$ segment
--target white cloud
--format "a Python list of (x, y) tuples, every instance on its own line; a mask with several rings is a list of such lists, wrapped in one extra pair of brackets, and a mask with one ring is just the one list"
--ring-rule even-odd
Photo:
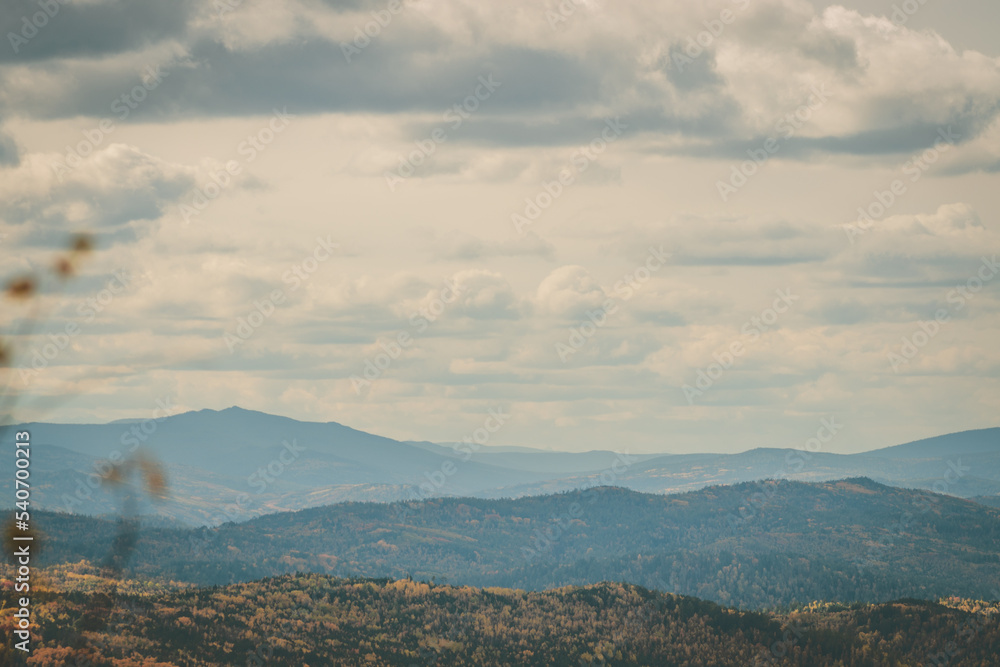
[(135, 239), (142, 231), (139, 226), (159, 220), (168, 208), (193, 190), (197, 181), (198, 169), (168, 162), (143, 152), (134, 146), (112, 144), (79, 161), (79, 166), (68, 167), (62, 156), (27, 154), (19, 166), (7, 169), (0, 184), (0, 216), (5, 224), (29, 244), (62, 245), (70, 232), (86, 232), (115, 241), (127, 238)]
[(562, 319), (573, 320), (585, 318), (587, 310), (598, 308), (607, 299), (607, 295), (603, 289), (584, 267), (575, 265), (561, 267), (553, 271), (538, 285), (535, 301), (541, 313)]

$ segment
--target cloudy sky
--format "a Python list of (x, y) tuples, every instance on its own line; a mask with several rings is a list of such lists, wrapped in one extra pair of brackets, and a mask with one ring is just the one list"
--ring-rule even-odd
[(994, 261), (1000, 248), (1000, 8), (994, 0), (825, 2), (800, 0), (470, 2), (466, 0), (188, 0), (167, 3), (120, 0), (11, 1), (0, 23), (0, 240), (7, 279), (44, 271), (76, 231), (92, 234), (98, 247), (73, 282), (46, 281), (36, 335), (15, 335), (35, 306), (7, 303), (1, 323), (16, 353), (9, 386), (26, 397), (15, 418), (84, 423), (151, 415), (165, 398), (178, 410), (240, 406), (308, 420), (335, 421), (393, 438), (454, 441), (482, 425), (491, 407), (511, 414), (492, 442), (573, 450), (611, 448), (636, 452), (737, 451), (759, 446), (799, 446), (832, 416), (845, 426), (827, 450), (858, 451), (953, 431), (994, 426), (1000, 406), (1000, 277)]

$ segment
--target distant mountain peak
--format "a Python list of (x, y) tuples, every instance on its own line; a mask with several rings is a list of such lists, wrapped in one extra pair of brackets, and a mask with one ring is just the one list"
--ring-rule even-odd
[(214, 409), (208, 408), (181, 413), (171, 416), (178, 417), (186, 415), (218, 416), (233, 419), (249, 418), (273, 420), (275, 421), (305, 423), (334, 424), (341, 425), (337, 422), (329, 421), (306, 421), (282, 415), (278, 415), (258, 410), (249, 409), (236, 405), (221, 409)]
[(253, 414), (269, 416), (276, 416), (261, 411), (248, 409), (235, 405), (234, 405), (217, 412), (228, 414)]
[(1000, 427), (987, 428), (963, 431), (926, 438), (869, 452), (873, 456), (892, 458), (943, 458), (952, 456), (1000, 452)]

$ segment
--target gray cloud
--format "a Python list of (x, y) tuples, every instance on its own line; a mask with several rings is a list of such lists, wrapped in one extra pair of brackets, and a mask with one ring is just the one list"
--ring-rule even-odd
[(16, 143), (10, 135), (0, 130), (0, 166), (16, 166), (20, 160), (20, 153)]
[[(136, 119), (161, 120), (182, 117), (253, 115), (270, 113), (275, 107), (287, 107), (296, 113), (363, 112), (389, 113), (410, 112), (444, 112), (474, 93), (480, 78), (492, 75), (502, 85), (483, 106), (491, 113), (522, 111), (552, 112), (598, 101), (600, 77), (583, 63), (555, 53), (500, 46), (479, 57), (452, 57), (444, 51), (446, 44), (438, 44), (414, 51), (401, 45), (371, 46), (353, 64), (346, 63), (339, 44), (314, 38), (303, 42), (270, 44), (251, 51), (233, 52), (219, 42), (201, 40), (192, 47), (189, 59), (162, 68), (169, 73), (156, 91), (132, 114)], [(45, 118), (107, 114), (110, 103), (137, 83), (134, 71), (85, 68), (45, 95), (29, 96), (17, 111)]]
[(837, 325), (853, 325), (867, 320), (871, 313), (871, 309), (856, 299), (837, 299), (826, 302), (817, 312), (818, 317), (827, 323)]
[[(9, 112), (40, 118), (108, 115), (110, 103), (137, 83), (135, 61), (149, 57), (170, 73), (160, 87), (131, 115), (131, 120), (162, 122), (182, 118), (268, 114), (277, 106), (299, 114), (344, 113), (409, 114), (441, 114), (473, 93), (480, 76), (493, 76), (502, 85), (450, 140), (472, 144), (511, 146), (566, 145), (589, 140), (603, 118), (620, 115), (631, 120), (633, 132), (672, 139), (649, 147), (653, 152), (704, 157), (741, 157), (764, 140), (752, 97), (774, 81), (743, 81), (730, 56), (720, 68), (715, 45), (681, 68), (673, 60), (684, 40), (660, 38), (651, 57), (621, 35), (615, 43), (588, 34), (572, 45), (538, 37), (516, 40), (496, 33), (476, 42), (458, 38), (452, 18), (426, 11), (401, 14), (348, 61), (343, 50), (351, 38), (350, 26), (370, 20), (369, 12), (384, 8), (378, 2), (325, 2), (338, 26), (336, 38), (299, 16), (282, 32), (233, 40), (232, 27), (222, 21), (193, 21), (193, 2), (165, 5), (110, 0), (66, 7), (26, 46), (21, 63), (34, 63), (46, 85), (23, 88), (21, 73), (0, 75), (9, 93), (0, 97)], [(915, 102), (912, 90), (866, 89), (865, 78), (876, 80), (896, 65), (881, 38), (873, 38), (874, 29), (844, 9), (836, 22), (821, 21), (804, 5), (762, 4), (742, 15), (718, 43), (757, 63), (780, 60), (789, 72), (770, 100), (793, 99), (805, 76), (832, 78), (840, 96), (862, 96), (844, 102), (856, 119), (825, 133), (822, 124), (782, 142), (781, 158), (807, 159), (816, 154), (881, 155), (917, 150), (933, 143), (938, 126), (953, 124), (967, 141), (979, 134), (1000, 112), (998, 95), (972, 83), (977, 69), (995, 76), (997, 67), (985, 60), (963, 61), (944, 49), (958, 68), (951, 82), (931, 77), (926, 86), (949, 94)], [(170, 39), (187, 53), (177, 58), (150, 52), (128, 62), (97, 62), (92, 57), (138, 49)], [(890, 37), (915, 47), (931, 44), (926, 36), (899, 32)], [(443, 121), (409, 121), (411, 135), (418, 138)], [(233, 19), (245, 19), (257, 7), (242, 6), (233, 11)], [(466, 16), (467, 28), (487, 29)], [(770, 77), (781, 73), (761, 70), (753, 76)], [(26, 0), (18, 0), (24, 12), (33, 6)], [(62, 30), (72, 31), (73, 39), (62, 39)]]
[[(183, 38), (196, 3), (192, 0), (173, 0), (169, 2), (150, 2), (143, 0), (105, 0), (84, 3), (59, 0), (41, 3), (36, 0), (8, 0), (0, 17), (0, 33), (6, 42), (0, 50), (0, 62), (19, 63), (57, 58), (85, 57), (93, 58), (140, 49), (164, 40)], [(43, 10), (43, 6), (49, 7), (50, 16)]]
[[(715, 61), (713, 52), (707, 52), (705, 55), (691, 62), (690, 66), (682, 67), (669, 64), (665, 65), (666, 75), (673, 85), (680, 91), (686, 92), (707, 87), (719, 87), (724, 83), (723, 79), (719, 76), (714, 67)], [(671, 47), (671, 59), (683, 57), (683, 45), (676, 44)]]
[(851, 71), (859, 66), (856, 44), (848, 37), (817, 28), (814, 22), (814, 14), (801, 5), (761, 3), (753, 7), (747, 17), (734, 23), (734, 31), (745, 44), (767, 51), (784, 47), (801, 57), (840, 71)]

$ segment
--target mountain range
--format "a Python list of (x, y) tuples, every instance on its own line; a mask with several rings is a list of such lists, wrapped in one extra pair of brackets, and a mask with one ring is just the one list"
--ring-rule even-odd
[(49, 565), (109, 562), (119, 544), (136, 544), (128, 566), (134, 578), (211, 585), (245, 582), (281, 574), (308, 572), (345, 577), (393, 577), (485, 587), (496, 586), (535, 590), (616, 580), (746, 608), (773, 608), (822, 600), (836, 602), (882, 602), (904, 597), (931, 599), (954, 595), (977, 599), (1000, 599), (1000, 510), (958, 498), (921, 491), (889, 487), (863, 478), (819, 483), (776, 481), (709, 487), (679, 494), (646, 494), (615, 487), (509, 499), (442, 498), (416, 502), (347, 503), (272, 514), (213, 528), (171, 528), (63, 514), (35, 514), (35, 524), (44, 534), (44, 562)]
[[(601, 486), (617, 486), (649, 493), (672, 493), (774, 478), (818, 482), (859, 476), (902, 488), (926, 489), (996, 505), (1000, 487), (1000, 428), (960, 432), (858, 454), (839, 454), (822, 451), (759, 448), (737, 454), (630, 454), (605, 450), (576, 453), (461, 443), (400, 442), (333, 423), (304, 422), (235, 407), (223, 410), (201, 410), (151, 420), (127, 420), (97, 425), (30, 423), (15, 427), (32, 433), (33, 501), (43, 509), (93, 515), (116, 514), (124, 507), (121, 489), (103, 482), (112, 464), (141, 454), (162, 464), (169, 489), (163, 502), (141, 501), (140, 512), (189, 525), (216, 525), (271, 513), (352, 501), (387, 502), (442, 497), (500, 498), (529, 496)], [(12, 499), (13, 459), (0, 461), (3, 497)]]

